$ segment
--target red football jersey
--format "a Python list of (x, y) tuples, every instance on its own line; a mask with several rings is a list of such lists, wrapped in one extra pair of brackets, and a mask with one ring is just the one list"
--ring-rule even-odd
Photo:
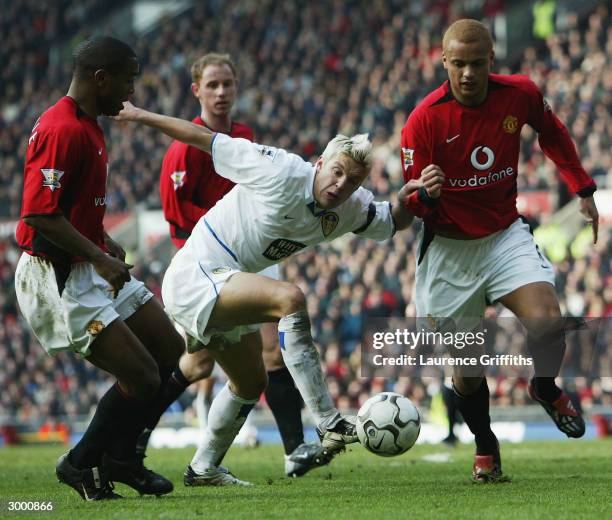
[(436, 164), (444, 171), (446, 178), (439, 201), (434, 204), (417, 191), (410, 199), (406, 207), (424, 220), (425, 226), (432, 231), (458, 233), (474, 238), (482, 237), (506, 228), (519, 216), (516, 208), (518, 164), (521, 128), (527, 123), (537, 131), (541, 150), (556, 164), (563, 180), (573, 192), (593, 193), (595, 184), (582, 167), (574, 145), (565, 127), (553, 113), (535, 84), (525, 76), (490, 74), (489, 79), (488, 95), (484, 103), (476, 107), (464, 106), (454, 99), (448, 81), (425, 98), (410, 115), (402, 131), (401, 140), (401, 153), (405, 180), (419, 178), (423, 169), (430, 164)]
[(72, 98), (65, 96), (44, 112), (35, 124), (29, 139), (26, 156), (21, 216), (16, 233), (17, 243), (29, 254), (46, 257), (63, 265), (83, 260), (68, 253), (53, 244), (22, 220), (27, 216), (62, 214), (82, 234), (105, 250), (103, 222), (106, 205), (106, 185), (108, 170), (108, 158), (103, 132), (97, 121), (83, 112)]
[[(173, 141), (165, 155), (162, 165), (160, 184), (160, 195), (165, 218), (170, 223), (170, 232), (173, 243), (179, 248), (183, 246), (198, 220), (226, 194), (234, 187), (234, 183), (215, 172), (211, 155), (197, 148), (178, 141)], [(248, 126), (233, 122), (229, 136), (253, 140), (253, 132)], [(205, 122), (199, 116), (192, 121), (199, 125), (206, 126)]]

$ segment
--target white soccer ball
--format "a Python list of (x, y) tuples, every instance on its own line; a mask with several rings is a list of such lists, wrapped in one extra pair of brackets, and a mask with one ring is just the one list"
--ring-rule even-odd
[(367, 400), (359, 410), (356, 422), (356, 428), (360, 443), (368, 450), (378, 455), (390, 457), (404, 453), (414, 445), (420, 432), (420, 416), (418, 410), (409, 399), (397, 393), (391, 392), (384, 392), (376, 395)]

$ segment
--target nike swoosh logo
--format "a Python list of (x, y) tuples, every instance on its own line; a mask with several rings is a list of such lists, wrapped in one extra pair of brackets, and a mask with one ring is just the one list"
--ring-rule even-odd
[(449, 139), (447, 137), (446, 142), (447, 144), (453, 141), (461, 135), (459, 134), (457, 134), (457, 135)]
[(295, 219), (295, 217), (291, 217), (291, 216), (286, 215), (285, 214), (284, 219)]

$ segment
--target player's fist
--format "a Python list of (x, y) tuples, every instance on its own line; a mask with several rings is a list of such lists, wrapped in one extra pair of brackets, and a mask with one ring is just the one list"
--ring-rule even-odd
[(445, 175), (441, 168), (434, 164), (430, 164), (422, 170), (420, 179), (419, 180), (425, 188), (430, 198), (440, 198), (441, 190), (445, 180)]
[(135, 121), (137, 120), (139, 115), (140, 109), (136, 107), (129, 101), (125, 101), (123, 104), (123, 108), (116, 116), (111, 117), (116, 121), (120, 122)]
[(585, 218), (588, 224), (592, 226), (593, 231), (594, 243), (597, 243), (598, 235), (599, 214), (593, 196), (588, 197), (580, 198), (580, 211)]
[(423, 185), (420, 180), (411, 179), (398, 191), (398, 200), (403, 203), (411, 194), (420, 189)]
[(129, 271), (133, 266), (117, 258), (113, 257), (101, 252), (96, 258), (91, 261), (92, 264), (97, 273), (109, 283), (112, 289), (114, 298), (116, 298), (119, 292), (127, 281), (129, 283), (131, 276)]

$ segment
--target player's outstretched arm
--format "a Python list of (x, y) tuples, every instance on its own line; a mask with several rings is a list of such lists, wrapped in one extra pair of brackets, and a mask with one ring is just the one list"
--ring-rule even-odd
[(402, 188), (398, 193), (398, 203), (392, 210), (397, 230), (401, 230), (409, 226), (414, 218), (414, 214), (408, 209), (410, 197), (414, 195), (416, 198), (416, 193), (422, 189), (426, 191), (429, 198), (436, 199), (440, 197), (445, 178), (444, 172), (437, 166), (432, 164), (423, 169), (420, 179), (410, 179)]
[(196, 147), (208, 153), (211, 153), (212, 139), (214, 134), (205, 127), (184, 120), (147, 111), (143, 109), (136, 107), (128, 101), (123, 103), (124, 107), (113, 119), (120, 122), (125, 121), (130, 121), (144, 124), (161, 131), (172, 138)]
[(423, 186), (422, 182), (415, 179), (411, 179), (402, 187), (398, 193), (398, 204), (394, 205), (392, 210), (392, 214), (397, 230), (401, 230), (407, 228), (412, 222), (414, 218), (414, 214), (407, 209), (405, 202), (411, 194), (417, 191)]

